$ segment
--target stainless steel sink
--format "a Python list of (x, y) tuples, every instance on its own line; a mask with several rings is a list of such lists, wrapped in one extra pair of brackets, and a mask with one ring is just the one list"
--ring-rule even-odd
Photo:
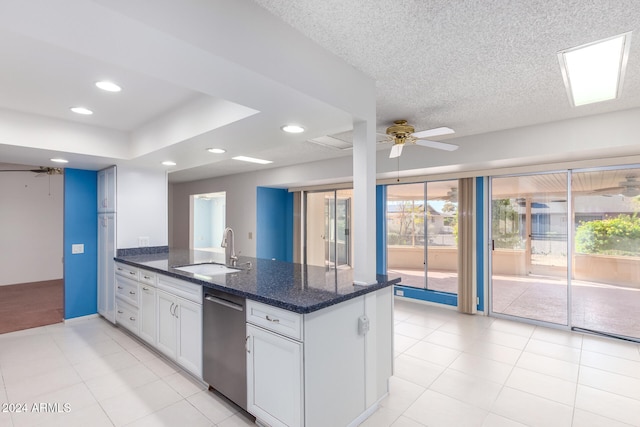
[(188, 265), (179, 267), (174, 267), (175, 269), (199, 275), (208, 276), (220, 275), (225, 274), (232, 273), (240, 271), (240, 269), (232, 268), (222, 264), (210, 263), (203, 263), (201, 264)]

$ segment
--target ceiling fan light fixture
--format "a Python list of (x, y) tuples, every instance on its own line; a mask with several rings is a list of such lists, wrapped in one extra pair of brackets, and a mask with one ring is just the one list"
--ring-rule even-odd
[(84, 115), (92, 115), (93, 113), (93, 111), (84, 107), (72, 107), (69, 109), (73, 112), (77, 114)]
[(68, 160), (61, 158), (51, 158), (50, 161), (57, 163), (68, 163)]
[(119, 92), (123, 89), (120, 86), (110, 81), (99, 81), (95, 83), (96, 87), (108, 92)]
[(623, 34), (561, 51), (558, 54), (563, 78), (569, 99), (573, 106), (579, 106), (614, 99), (620, 96), (622, 88), (630, 46), (631, 31)]
[(281, 130), (288, 133), (301, 133), (305, 131), (305, 130), (302, 126), (294, 124), (288, 124), (281, 127)]

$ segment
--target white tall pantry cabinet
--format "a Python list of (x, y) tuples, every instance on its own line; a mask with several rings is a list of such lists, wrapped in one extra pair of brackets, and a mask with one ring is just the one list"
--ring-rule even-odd
[(98, 313), (115, 324), (115, 289), (114, 285), (115, 275), (114, 258), (116, 254), (116, 166), (98, 171), (97, 179), (98, 229), (98, 262), (97, 297)]

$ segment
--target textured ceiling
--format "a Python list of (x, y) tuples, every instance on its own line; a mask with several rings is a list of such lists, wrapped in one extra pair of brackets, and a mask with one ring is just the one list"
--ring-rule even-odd
[(640, 25), (640, 2), (627, 0), (615, 1), (574, 0), (570, 1), (529, 0), (525, 1), (378, 0), (362, 1), (324, 0), (254, 0), (259, 4), (316, 42), (376, 80), (378, 131), (382, 132), (395, 119), (406, 118), (419, 130), (442, 126), (454, 127), (457, 137), (631, 108), (640, 106), (640, 35), (634, 34), (622, 97), (618, 100), (574, 108), (569, 105), (556, 53), (561, 50), (629, 31), (637, 31)]

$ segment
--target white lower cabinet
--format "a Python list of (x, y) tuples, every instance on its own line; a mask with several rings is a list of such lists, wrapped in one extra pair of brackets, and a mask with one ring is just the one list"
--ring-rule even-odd
[(148, 343), (156, 347), (156, 289), (155, 287), (145, 283), (139, 283), (139, 336)]
[(247, 323), (247, 330), (248, 340), (247, 345), (248, 411), (269, 426), (303, 426), (303, 344), (275, 333)]
[[(157, 289), (156, 294), (157, 321), (156, 326), (157, 348), (166, 355), (175, 360), (178, 364), (198, 377), (202, 379), (202, 304), (181, 297), (162, 289)], [(161, 276), (158, 283), (160, 283), (165, 279)]]
[(116, 263), (115, 299), (116, 305), (116, 323), (124, 327), (161, 352), (197, 377), (202, 379), (202, 290), (201, 286), (171, 277), (158, 274), (124, 264)]

